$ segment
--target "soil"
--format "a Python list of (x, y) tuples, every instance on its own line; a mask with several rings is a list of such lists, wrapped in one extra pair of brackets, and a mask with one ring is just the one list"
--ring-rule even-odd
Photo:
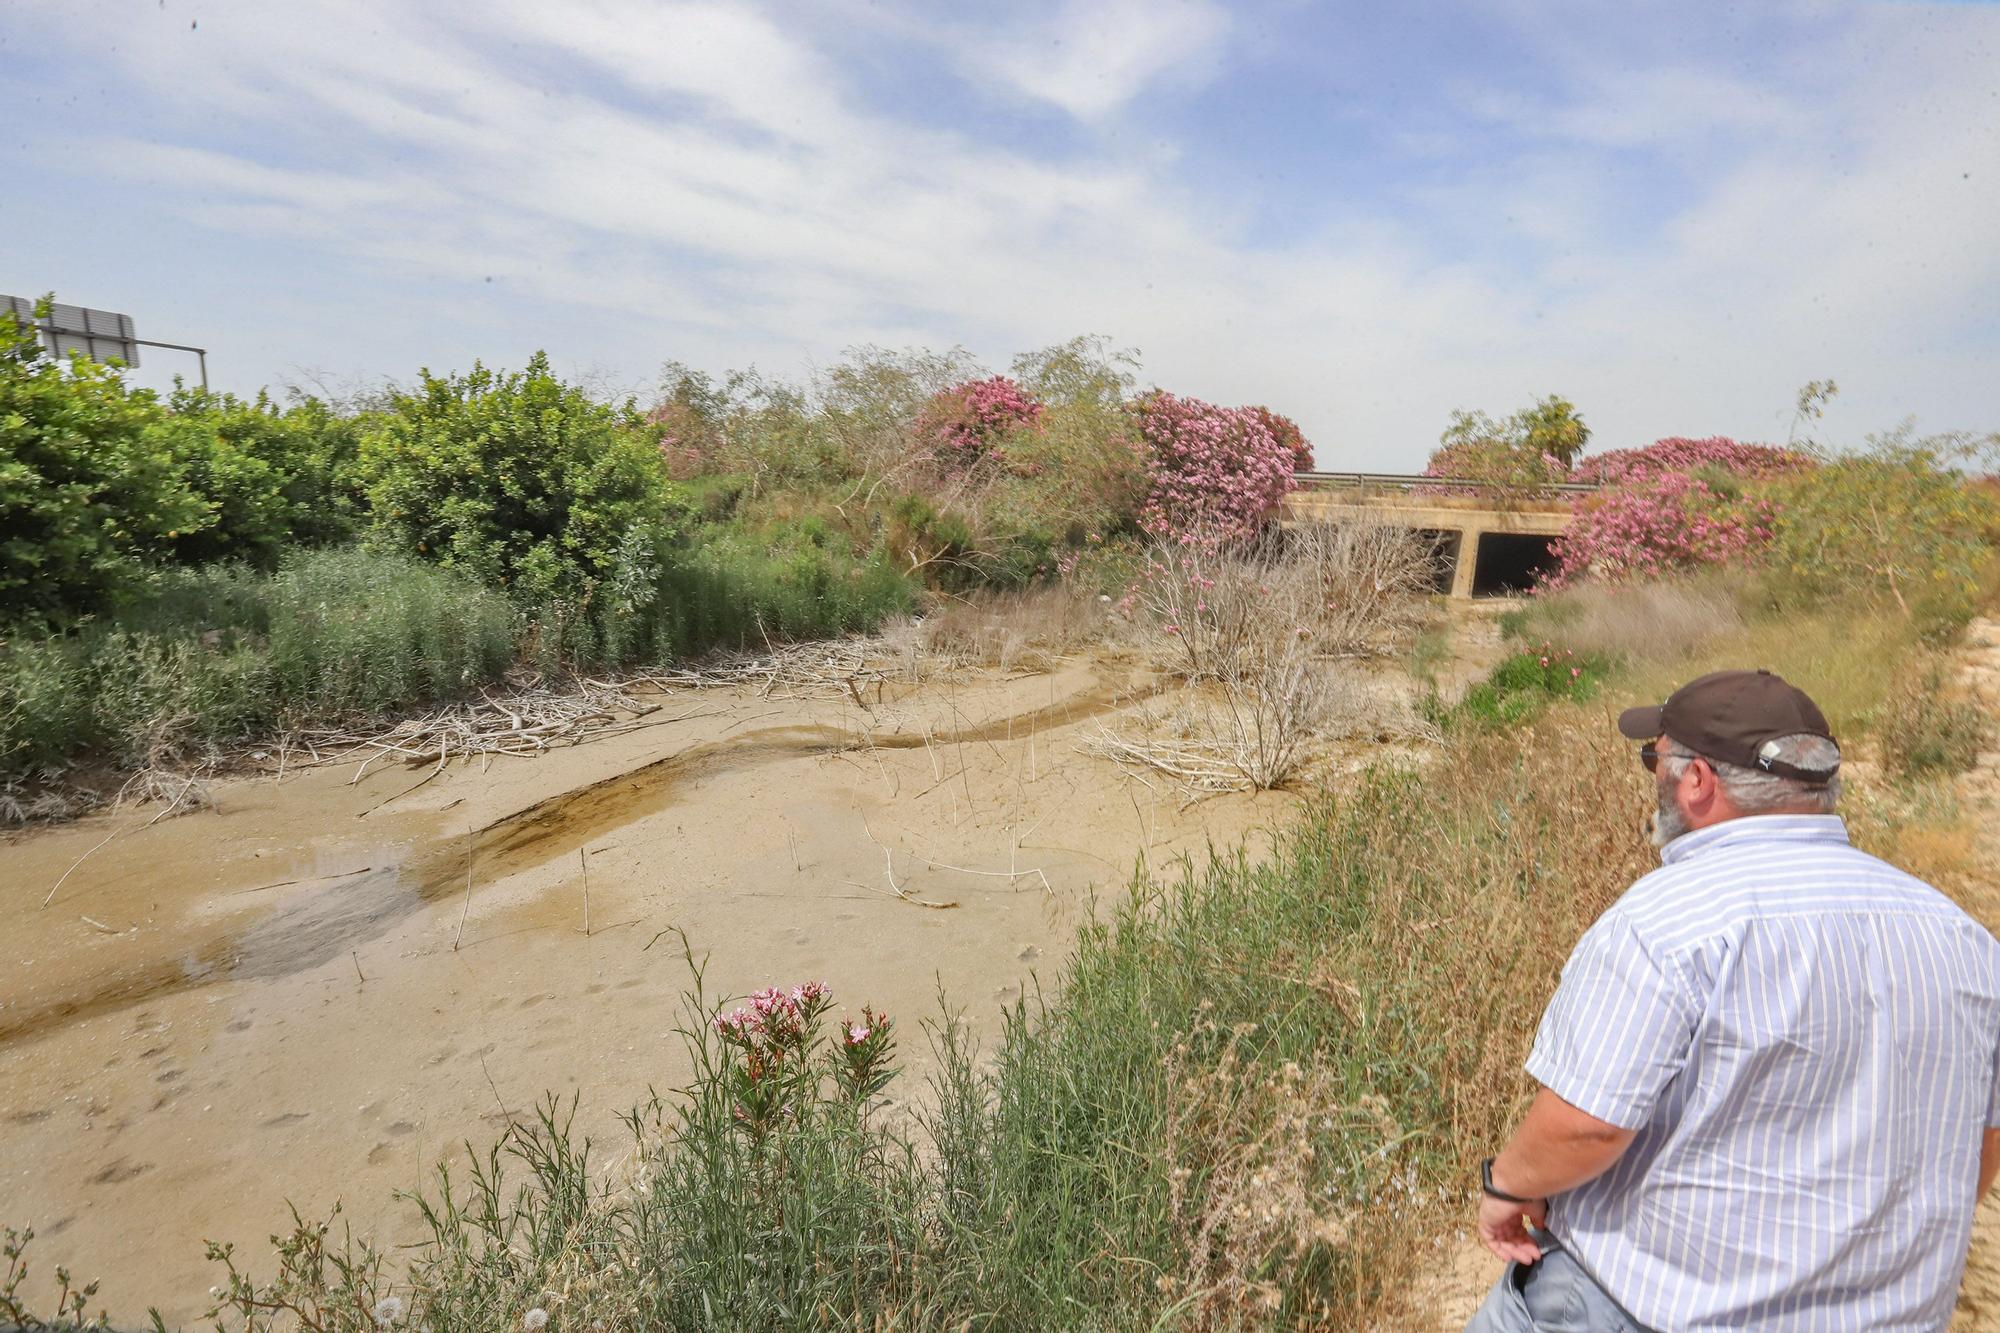
[[(1116, 896), (1136, 866), (1237, 843), (1285, 820), (1294, 802), (1281, 794), (1221, 796), (1198, 803), (1077, 751), (1080, 738), (1154, 686), (1126, 663), (1093, 656), (1038, 674), (971, 673), (880, 702), (767, 699), (752, 690), (692, 692), (652, 716), (674, 720), (540, 757), (460, 765), (417, 788), (427, 769), (329, 767), (218, 783), (215, 808), (150, 824), (150, 808), (17, 834), (0, 847), (8, 966), (0, 988), (0, 1222), (35, 1227), (36, 1296), (56, 1263), (106, 1281), (100, 1298), (122, 1323), (156, 1303), (170, 1323), (196, 1319), (221, 1271), (203, 1260), (203, 1240), (234, 1241), (263, 1273), (262, 1238), (288, 1224), (287, 1199), (310, 1217), (342, 1201), (344, 1221), (390, 1245), (419, 1236), (414, 1207), (393, 1197), (551, 1092), (582, 1097), (578, 1125), (602, 1144), (622, 1142), (616, 1114), (687, 1072), (677, 1030), (691, 983), (677, 931), (702, 959), (710, 997), (822, 977), (843, 1006), (875, 1005), (901, 1020), (904, 1096), (921, 1087), (930, 1062), (919, 1021), (939, 1012), (939, 992), (990, 1043), (1003, 1008), (1055, 973), (1095, 895)], [(46, 909), (36, 905), (75, 866)]]

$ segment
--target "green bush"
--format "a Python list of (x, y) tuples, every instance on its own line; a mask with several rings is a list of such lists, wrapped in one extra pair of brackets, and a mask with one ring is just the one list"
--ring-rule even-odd
[(678, 557), (664, 574), (656, 615), (659, 626), (652, 644), (661, 657), (693, 655), (709, 650), (760, 647), (768, 641), (809, 639), (871, 630), (888, 616), (914, 609), (918, 588), (884, 557), (853, 558), (839, 543), (821, 547), (804, 540), (768, 546), (740, 537), (723, 536)]
[(265, 569), (274, 568), (287, 550), (346, 541), (360, 528), (361, 506), (354, 473), (361, 420), (340, 417), (315, 399), (281, 411), (262, 393), (253, 401), (183, 387), (170, 396), (168, 413), (152, 427), (180, 468), (188, 487), (205, 501), (214, 515), (213, 523), (174, 540), (172, 557), (188, 564), (237, 559)]
[(34, 619), (61, 623), (101, 608), (139, 576), (146, 560), (166, 555), (177, 537), (214, 525), (214, 513), (187, 484), (180, 461), (157, 430), (164, 416), (153, 394), (127, 389), (118, 370), (80, 357), (59, 359), (42, 353), (37, 335), (0, 316), (0, 624)]
[(1595, 654), (1580, 653), (1546, 644), (1513, 653), (1492, 670), (1487, 679), (1472, 686), (1455, 706), (1437, 711), (1434, 718), (1444, 725), (1495, 728), (1511, 726), (1533, 717), (1554, 701), (1590, 698), (1608, 670), (1608, 660)]
[(1778, 511), (1765, 584), (1772, 600), (1782, 607), (1826, 604), (1891, 607), (1916, 622), (1927, 638), (1941, 641), (1965, 626), (1991, 580), (1995, 540), (2000, 537), (2000, 507), (1989, 492), (1968, 484), (1962, 468), (1992, 457), (2000, 438), (1950, 435), (1913, 440), (1899, 435), (1875, 438), (1864, 451), (1827, 457), (1820, 466), (1772, 484)]
[(505, 587), (522, 607), (585, 606), (601, 584), (618, 583), (631, 596), (650, 586), (686, 517), (685, 505), (631, 407), (601, 405), (552, 374), (545, 354), (537, 353), (523, 372), (501, 375), (476, 364), (470, 374), (436, 377), (425, 371), (418, 392), (394, 395), (391, 409), (364, 431), (356, 471), (367, 496), (374, 536), (395, 549), (443, 564), (490, 586)]

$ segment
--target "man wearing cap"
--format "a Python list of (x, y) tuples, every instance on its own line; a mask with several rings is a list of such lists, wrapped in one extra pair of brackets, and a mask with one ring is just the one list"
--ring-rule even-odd
[(1483, 1164), (1479, 1235), (1509, 1265), (1467, 1331), (1943, 1329), (1950, 1319), (1966, 1256), (1974, 1206), (2000, 1169), (2000, 941), (1934, 889), (1849, 845), (1836, 805), (1840, 753), (1822, 713), (1805, 694), (1769, 672), (1731, 671), (1700, 677), (1657, 706), (1627, 710), (1618, 723), (1656, 779), (1662, 867), (1639, 880), (1585, 933), (1568, 960), (1525, 1067), (1543, 1085), (1509, 1143)]

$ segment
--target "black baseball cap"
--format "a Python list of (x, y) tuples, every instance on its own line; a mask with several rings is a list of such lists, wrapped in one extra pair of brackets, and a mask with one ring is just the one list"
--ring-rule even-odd
[(1650, 740), (1664, 735), (1706, 757), (1810, 783), (1826, 783), (1838, 768), (1808, 770), (1777, 759), (1766, 751), (1777, 738), (1805, 733), (1835, 741), (1822, 712), (1806, 693), (1765, 669), (1723, 671), (1704, 675), (1677, 689), (1663, 704), (1626, 709), (1618, 719), (1619, 732), (1631, 740)]

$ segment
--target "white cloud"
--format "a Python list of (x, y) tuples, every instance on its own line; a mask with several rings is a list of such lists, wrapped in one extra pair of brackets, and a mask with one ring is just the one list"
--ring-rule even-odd
[(1183, 87), (1203, 82), (1218, 62), (1218, 48), (1229, 28), (1229, 14), (1209, 0), (1066, 0), (1060, 10), (1046, 21), (1028, 24), (1020, 35), (985, 34), (987, 40), (966, 43), (963, 67), (975, 77), (997, 76), (1021, 94), (1050, 103), (1078, 118), (1095, 119), (1120, 108), (1154, 84), (1176, 81)]
[[(1989, 220), (2000, 215), (2000, 162), (1987, 69), (1995, 16), (1967, 12), (1933, 35), (1849, 33), (1850, 48), (1815, 53), (1844, 77), (1767, 90), (1675, 60), (1582, 78), (1535, 104), (1486, 100), (1514, 137), (1489, 167), (1404, 206), (1329, 199), (1323, 229), (1278, 246), (1256, 244), (1171, 161), (1099, 147), (1055, 162), (1001, 149), (917, 118), (876, 111), (806, 28), (752, 7), (599, 0), (581, 7), (504, 0), (451, 14), (372, 0), (205, 9), (198, 40), (140, 40), (129, 17), (73, 9), (43, 24), (46, 45), (115, 55), (147, 98), (148, 138), (88, 139), (46, 124), (30, 168), (123, 182), (147, 213), (174, 214), (296, 253), (301, 291), (336, 256), (377, 287), (331, 291), (291, 328), (325, 340), (277, 351), (250, 338), (232, 357), (407, 374), (409, 358), (441, 356), (423, 319), (452, 320), (458, 345), (495, 360), (520, 336), (546, 341), (551, 323), (585, 340), (557, 352), (643, 371), (665, 356), (790, 368), (858, 341), (969, 343), (992, 359), (1091, 329), (1140, 346), (1160, 383), (1227, 402), (1268, 402), (1299, 417), (1331, 463), (1414, 467), (1455, 405), (1506, 409), (1550, 390), (1580, 401), (1606, 445), (1667, 433), (1776, 430), (1797, 383), (1831, 373), (1848, 386), (1841, 419), (1878, 427), (1917, 407), (1938, 425), (1996, 424), (2000, 391), (1976, 374), (2000, 291)], [(1206, 6), (1116, 6), (1061, 16), (1001, 60), (1009, 84), (1082, 116), (1106, 115), (1164, 79), (1196, 77), (1224, 22)], [(1673, 158), (1685, 184), (1637, 234), (1598, 165), (1634, 150)], [(1518, 242), (1484, 257), (1454, 256), (1400, 223), (1429, 213), (1458, 216)], [(427, 314), (404, 290), (410, 279), (475, 282), (496, 277), (492, 306)], [(1061, 59), (1028, 59), (1048, 31), (1064, 34)]]

